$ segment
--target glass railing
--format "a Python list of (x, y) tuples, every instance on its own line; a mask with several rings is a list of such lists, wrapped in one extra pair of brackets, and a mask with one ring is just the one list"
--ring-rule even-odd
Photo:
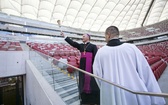
[(68, 73), (67, 68), (69, 66), (49, 56), (47, 56), (39, 52), (31, 51), (30, 50), (29, 56), (31, 61), (32, 61), (35, 66), (43, 76), (53, 88), (62, 99), (67, 105), (79, 105), (80, 103), (79, 93), (78, 89), (78, 71), (74, 71), (73, 73)]
[[(152, 100), (153, 102), (157, 102), (157, 100), (161, 100), (161, 101), (158, 105), (162, 105), (162, 98), (166, 100), (167, 103), (168, 101), (168, 93), (155, 93), (151, 92), (139, 91), (129, 88), (127, 88), (118, 84), (109, 81), (92, 74), (82, 70), (78, 68), (68, 64), (66, 60), (58, 60), (54, 58), (37, 51), (35, 51), (31, 49), (30, 54), (29, 52), (30, 59), (39, 71), (48, 82), (62, 99), (67, 105), (80, 105), (81, 99), (81, 95), (78, 93), (81, 93), (79, 81), (80, 81), (79, 76), (79, 75), (84, 74), (91, 76), (91, 78), (96, 78), (99, 82), (101, 87), (100, 92), (101, 90), (101, 97), (103, 105), (130, 105), (149, 105), (150, 101), (148, 100)], [(108, 102), (112, 102), (110, 104), (106, 103)], [(68, 70), (70, 69), (71, 71)]]

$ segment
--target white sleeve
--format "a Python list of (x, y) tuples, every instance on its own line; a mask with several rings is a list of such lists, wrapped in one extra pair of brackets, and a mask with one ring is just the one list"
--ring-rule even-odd
[[(147, 61), (144, 56), (138, 48), (136, 51), (136, 57), (137, 57), (136, 61), (136, 65), (138, 73), (140, 77), (144, 83), (148, 91), (148, 92), (161, 93), (161, 91), (157, 81), (156, 80), (154, 75)], [(164, 105), (164, 102), (165, 104), (164, 98), (160, 97), (155, 97), (151, 96), (152, 105), (153, 104), (158, 104), (156, 105), (160, 104), (158, 105)]]
[(66, 37), (68, 36), (64, 36), (64, 39), (68, 38)]
[[(93, 74), (102, 78), (102, 70), (100, 57), (101, 53), (100, 55), (99, 49), (98, 52), (96, 54), (93, 65)], [(101, 80), (100, 80), (96, 78), (95, 79), (100, 89), (101, 85)]]

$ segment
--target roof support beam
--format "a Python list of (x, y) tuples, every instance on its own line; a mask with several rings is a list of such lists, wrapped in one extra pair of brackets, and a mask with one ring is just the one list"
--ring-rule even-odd
[(145, 22), (148, 15), (152, 7), (155, 0), (152, 0), (150, 5), (145, 16), (141, 25), (142, 28), (144, 26), (144, 22)]

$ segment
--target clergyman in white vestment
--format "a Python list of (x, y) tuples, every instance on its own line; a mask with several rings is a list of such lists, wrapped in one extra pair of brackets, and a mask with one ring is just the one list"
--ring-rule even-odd
[[(106, 29), (105, 36), (107, 43), (108, 44), (99, 49), (95, 57), (94, 63), (93, 66), (93, 73), (98, 76), (107, 80), (115, 83), (125, 87), (134, 91), (144, 92), (148, 92), (161, 93), (160, 87), (159, 86), (157, 82), (147, 61), (141, 52), (135, 45), (127, 43), (121, 43), (119, 39), (119, 33), (118, 28), (114, 26), (111, 26)], [(144, 95), (137, 95), (116, 87), (104, 82), (97, 79), (96, 80), (100, 89), (100, 101), (101, 105), (164, 105), (166, 104), (164, 98), (160, 97)]]

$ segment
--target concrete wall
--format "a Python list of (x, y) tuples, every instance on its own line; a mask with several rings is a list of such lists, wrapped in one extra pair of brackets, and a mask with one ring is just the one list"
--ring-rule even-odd
[(0, 77), (6, 77), (10, 76), (21, 75), (26, 74), (25, 67), (25, 62), (28, 58), (29, 60), (29, 52), (25, 51), (0, 51)]
[(44, 78), (41, 74), (32, 63), (30, 60), (27, 60), (26, 65), (26, 80), (25, 78), (26, 86), (26, 90), (25, 88), (26, 92), (26, 105), (66, 105), (62, 100), (60, 97), (53, 89)]

